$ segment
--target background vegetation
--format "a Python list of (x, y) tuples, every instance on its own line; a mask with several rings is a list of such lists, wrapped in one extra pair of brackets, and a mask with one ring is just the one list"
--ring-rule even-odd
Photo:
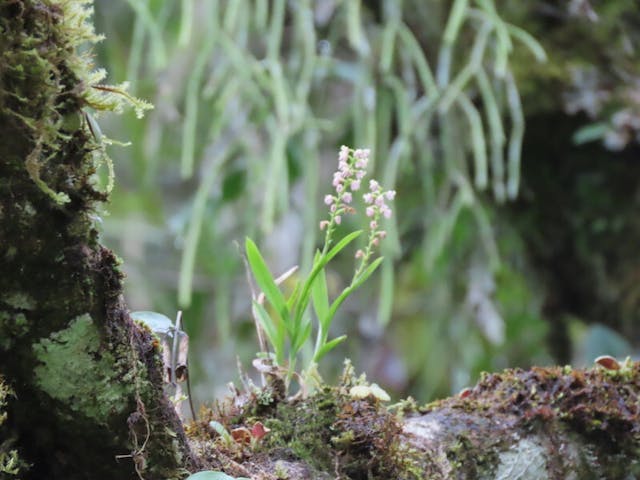
[[(556, 362), (589, 362), (598, 354), (630, 355), (637, 337), (640, 299), (638, 258), (638, 141), (640, 100), (638, 7), (627, 1), (369, 0), (234, 0), (226, 1), (96, 0), (96, 28), (109, 38), (97, 49), (97, 62), (109, 70), (112, 83), (130, 80), (134, 95), (153, 101), (155, 108), (145, 119), (97, 117), (104, 135), (133, 145), (111, 148), (117, 179), (111, 203), (102, 214), (105, 241), (125, 259), (128, 303), (133, 310), (154, 310), (173, 317), (179, 308), (191, 339), (190, 364), (197, 402), (212, 400), (235, 377), (237, 357), (247, 369), (257, 349), (248, 288), (239, 247), (247, 234), (257, 241), (276, 274), (300, 263), (304, 272), (322, 238), (318, 227), (340, 144), (371, 149), (376, 177), (398, 192), (381, 270), (347, 303), (334, 323), (335, 335), (347, 333), (350, 339), (332, 354), (320, 370), (330, 380), (345, 357), (395, 395), (411, 394), (422, 400), (450, 394), (474, 382), (481, 371)], [(338, 293), (350, 277), (352, 253), (329, 273), (329, 287)]]

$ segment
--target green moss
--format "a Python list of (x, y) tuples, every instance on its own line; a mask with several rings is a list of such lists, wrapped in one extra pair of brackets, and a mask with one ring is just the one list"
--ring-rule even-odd
[(15, 341), (28, 333), (29, 329), (27, 318), (23, 313), (10, 313), (6, 311), (0, 311), (0, 350), (8, 350), (13, 345)]
[(35, 307), (35, 300), (29, 295), (23, 292), (8, 292), (3, 295), (0, 299), (3, 303), (16, 309), (29, 310), (33, 310)]
[[(626, 360), (618, 371), (598, 367), (587, 370), (559, 367), (543, 368), (535, 367), (527, 371), (516, 369), (482, 376), (481, 381), (467, 395), (453, 397), (428, 405), (424, 411), (434, 413), (445, 431), (454, 430), (447, 422), (457, 425), (463, 417), (468, 416), (465, 430), (457, 438), (447, 455), (456, 472), (475, 472), (481, 479), (486, 472), (490, 478), (516, 467), (527, 474), (544, 471), (547, 453), (542, 451), (571, 439), (572, 444), (581, 445), (591, 453), (583, 458), (577, 455), (573, 464), (602, 473), (607, 478), (622, 478), (620, 469), (629, 468), (627, 459), (636, 459), (640, 453), (640, 436), (637, 431), (638, 415), (636, 392), (640, 389), (640, 364)], [(507, 425), (512, 432), (522, 431), (524, 440), (511, 446), (501, 430)], [(541, 430), (545, 433), (540, 437), (531, 437), (532, 433)]]
[[(319, 472), (335, 472), (339, 478), (403, 479), (422, 478), (423, 468), (423, 454), (404, 444), (401, 434), (402, 411), (399, 415), (392, 412), (372, 394), (359, 399), (349, 393), (354, 386), (367, 386), (365, 377), (356, 377), (348, 363), (339, 386), (321, 386), (310, 396), (293, 400), (278, 399), (268, 406), (259, 404), (264, 395), (256, 390), (244, 396), (242, 412), (238, 412), (236, 399), (228, 399), (214, 411), (205, 409), (201, 412), (199, 421), (189, 427), (189, 433), (197, 443), (210, 443), (211, 430), (208, 426), (212, 420), (224, 425), (230, 430), (242, 427), (249, 431), (259, 421), (271, 430), (265, 437), (245, 448), (236, 442), (216, 442), (217, 452), (207, 450), (206, 456), (223, 455), (222, 460), (218, 460), (224, 469), (224, 457), (257, 456), (268, 458), (270, 462), (299, 460)], [(260, 463), (254, 457), (249, 463)]]
[(72, 320), (68, 328), (53, 334), (33, 345), (35, 355), (40, 364), (34, 371), (38, 385), (53, 398), (59, 400), (77, 412), (105, 424), (115, 414), (120, 413), (128, 406), (122, 403), (122, 398), (132, 398), (135, 388), (129, 383), (123, 381), (120, 372), (114, 370), (115, 358), (108, 352), (101, 350), (99, 332), (89, 315), (85, 314)]
[(336, 419), (337, 407), (335, 396), (335, 392), (327, 388), (307, 400), (295, 404), (279, 403), (273, 416), (264, 419), (265, 425), (273, 431), (265, 440), (265, 448), (275, 450), (284, 447), (288, 449), (298, 458), (306, 461), (313, 466), (321, 470), (329, 468), (333, 461), (331, 450), (327, 448), (331, 439), (331, 428)]
[(0, 375), (0, 478), (4, 479), (19, 478), (25, 472), (27, 465), (21, 459), (19, 455), (18, 450), (14, 448), (15, 439), (10, 433), (5, 431), (4, 425), (7, 419), (8, 415), (5, 409), (7, 405), (9, 397), (12, 396), (12, 391), (4, 382)]

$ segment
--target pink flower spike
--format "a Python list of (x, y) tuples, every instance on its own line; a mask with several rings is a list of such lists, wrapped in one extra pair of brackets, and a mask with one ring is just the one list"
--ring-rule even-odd
[(340, 193), (344, 190), (344, 186), (343, 184), (339, 184), (335, 186), (336, 190), (336, 192)]
[(386, 238), (387, 234), (387, 232), (385, 231), (380, 231), (376, 234), (378, 235), (380, 239), (382, 239)]
[(377, 222), (374, 220), (372, 220), (369, 225), (370, 229), (372, 230), (376, 230), (378, 226)]
[(352, 194), (349, 192), (345, 192), (342, 196), (342, 201), (347, 204), (351, 203), (352, 199)]
[(371, 193), (367, 193), (363, 195), (363, 197), (364, 201), (368, 204), (371, 204), (373, 201), (373, 196)]
[(369, 149), (357, 149), (354, 153), (354, 157), (356, 160), (355, 164), (356, 168), (363, 169), (367, 167), (370, 151)]
[(357, 159), (368, 159), (368, 158), (370, 154), (370, 149), (356, 149), (354, 152), (354, 157)]
[(329, 221), (325, 220), (324, 220), (320, 222), (319, 227), (320, 225), (320, 230), (324, 230), (329, 224)]
[(382, 207), (384, 204), (384, 197), (382, 196), (377, 196), (375, 200), (375, 205), (379, 207)]
[(392, 212), (390, 208), (389, 210), (389, 207), (385, 205), (383, 205), (380, 209), (381, 212), (384, 217), (388, 219), (389, 217), (390, 219)]
[(355, 175), (357, 180), (361, 180), (366, 174), (366, 171), (364, 170), (356, 170), (356, 171)]
[(337, 205), (336, 204), (332, 204), (330, 207), (330, 212), (332, 213), (336, 212), (337, 208)]
[(335, 198), (331, 195), (326, 195), (324, 198), (324, 202), (326, 205), (330, 205), (333, 203), (334, 199)]
[(371, 241), (371, 242), (374, 246), (378, 246), (379, 245), (379, 241), (378, 237), (374, 237)]
[(339, 156), (339, 160), (342, 161), (347, 161), (348, 159), (350, 150), (348, 146), (342, 145), (340, 149)]
[(371, 206), (370, 206), (366, 208), (366, 215), (369, 217), (373, 217), (375, 213), (375, 208)]
[(355, 254), (355, 258), (360, 258), (364, 257), (364, 253), (363, 250), (359, 249), (358, 249)]
[(342, 216), (338, 215), (334, 217), (334, 220), (337, 225), (340, 225), (341, 223), (341, 217)]
[(380, 185), (379, 184), (376, 180), (372, 179), (369, 183), (369, 187), (370, 191), (375, 192), (379, 190), (380, 189)]
[(368, 159), (364, 158), (362, 159), (360, 159), (356, 160), (355, 164), (356, 168), (360, 169), (364, 169), (367, 167)]
[(386, 192), (385, 193), (385, 198), (386, 196), (387, 200), (391, 200), (390, 201), (394, 199), (396, 195), (396, 191), (394, 190), (390, 190)]
[(356, 191), (359, 190), (360, 186), (360, 180), (355, 180), (351, 183), (350, 187), (352, 191)]

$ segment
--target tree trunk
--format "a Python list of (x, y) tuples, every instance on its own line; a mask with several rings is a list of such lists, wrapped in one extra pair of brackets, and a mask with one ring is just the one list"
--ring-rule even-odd
[(96, 132), (92, 132), (83, 108), (109, 99), (94, 88), (89, 55), (76, 52), (79, 44), (96, 39), (85, 18), (91, 13), (83, 1), (0, 0), (0, 258), (0, 372), (15, 394), (9, 400), (5, 438), (18, 437), (13, 443), (22, 459), (32, 465), (28, 478), (106, 479), (137, 478), (136, 472), (148, 478), (179, 478), (192, 461), (182, 427), (172, 406), (164, 396), (158, 348), (150, 333), (132, 323), (122, 299), (122, 277), (116, 256), (98, 243), (95, 225), (97, 204), (107, 198), (93, 178), (104, 154)]

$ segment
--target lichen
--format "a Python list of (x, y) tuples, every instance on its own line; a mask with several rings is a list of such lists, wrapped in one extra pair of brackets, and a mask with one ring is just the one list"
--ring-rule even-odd
[(518, 442), (509, 449), (499, 454), (499, 463), (496, 472), (485, 480), (507, 480), (516, 478), (520, 480), (548, 480), (549, 478), (547, 471), (546, 451), (541, 442), (535, 440), (535, 438), (525, 438)]
[(101, 349), (99, 332), (89, 315), (85, 314), (72, 320), (67, 328), (55, 333), (37, 343), (32, 347), (39, 363), (34, 372), (38, 385), (53, 398), (61, 401), (74, 411), (103, 423), (107, 422), (114, 414), (122, 412), (127, 405), (121, 403), (121, 399), (130, 397), (134, 390), (130, 383), (124, 382), (120, 372), (113, 370), (115, 361), (112, 354)]

